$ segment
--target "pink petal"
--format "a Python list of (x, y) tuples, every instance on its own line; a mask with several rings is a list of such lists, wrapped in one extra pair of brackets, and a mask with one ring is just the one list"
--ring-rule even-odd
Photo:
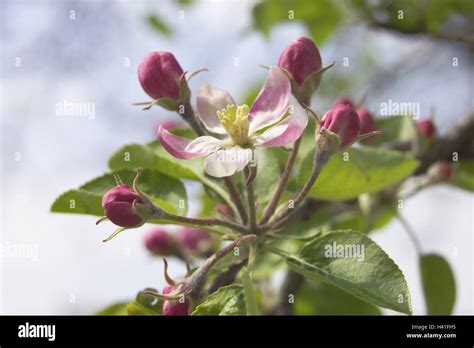
[(204, 84), (199, 88), (197, 98), (197, 106), (198, 116), (206, 128), (211, 132), (219, 134), (226, 134), (225, 130), (222, 126), (217, 116), (217, 111), (219, 111), (231, 104), (236, 104), (231, 95), (227, 91), (212, 86), (208, 84)]
[(283, 121), (267, 130), (255, 139), (254, 144), (257, 146), (273, 147), (282, 146), (292, 143), (298, 139), (302, 134), (308, 122), (308, 117), (306, 112), (298, 102), (294, 96), (290, 95), (289, 101), (292, 111), (288, 117)]
[(270, 69), (269, 74), (259, 94), (250, 109), (249, 113), (250, 127), (249, 131), (252, 134), (259, 130), (276, 122), (285, 114), (288, 108), (288, 99), (291, 92), (291, 87), (290, 82), (286, 74), (279, 68), (273, 65)]
[[(197, 138), (193, 141), (182, 137), (177, 136), (169, 132), (165, 129), (163, 127), (159, 126), (157, 134), (158, 139), (164, 148), (172, 155), (177, 158), (184, 159), (191, 159), (197, 157), (206, 156), (209, 152), (209, 146), (203, 146), (202, 142), (206, 143), (206, 140), (198, 140), (202, 137)], [(220, 140), (210, 137), (204, 137), (214, 139), (220, 142)]]
[(207, 174), (216, 177), (227, 177), (233, 175), (235, 172), (243, 170), (248, 163), (253, 159), (253, 151), (250, 149), (246, 149), (236, 146), (230, 148), (216, 151), (208, 156), (205, 160), (204, 165), (204, 169)]

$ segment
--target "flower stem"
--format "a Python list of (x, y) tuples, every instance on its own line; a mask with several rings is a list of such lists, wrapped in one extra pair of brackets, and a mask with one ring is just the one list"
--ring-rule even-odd
[(190, 103), (186, 103), (182, 105), (184, 108), (184, 113), (178, 112), (182, 118), (186, 121), (195, 132), (196, 134), (200, 136), (205, 135), (205, 132), (201, 124), (197, 118), (196, 118), (194, 110)]
[(224, 177), (224, 182), (227, 187), (229, 191), (230, 196), (236, 207), (243, 224), (246, 224), (248, 220), (247, 213), (244, 206), (242, 201), (241, 196), (231, 178), (229, 177)]
[(242, 272), (244, 296), (245, 298), (247, 313), (249, 315), (258, 315), (258, 310), (256, 297), (250, 272), (247, 268), (243, 268)]
[[(256, 219), (256, 209), (254, 192), (253, 188), (253, 184), (252, 182), (248, 182), (246, 186), (247, 190), (247, 194), (248, 206), (249, 216), (248, 227), (251, 232), (255, 234), (257, 226)], [(252, 174), (251, 175), (252, 168), (246, 167), (245, 171), (247, 175), (246, 175), (248, 179)]]
[(271, 222), (261, 227), (264, 229), (277, 229), (283, 226), (290, 218), (293, 215), (299, 210), (297, 209), (306, 197), (314, 184), (324, 166), (330, 158), (328, 152), (322, 151), (319, 147), (316, 151), (315, 159), (313, 165), (311, 174), (307, 181), (301, 190), (298, 194), (293, 200), (292, 207), (288, 207), (283, 211)]
[(294, 144), (293, 148), (291, 152), (277, 187), (271, 200), (266, 207), (262, 218), (259, 223), (259, 225), (263, 225), (267, 223), (274, 213), (277, 206), (279, 200), (286, 186), (293, 167), (296, 160), (300, 144), (302, 137), (300, 137)]
[(160, 213), (159, 218), (161, 219), (197, 226), (222, 226), (245, 234), (249, 232), (245, 226), (229, 221), (216, 218), (193, 218), (171, 214), (166, 212), (165, 212), (163, 216), (163, 210), (159, 207)]
[(248, 234), (241, 237), (217, 252), (210, 257), (189, 277), (187, 282), (189, 290), (189, 294), (192, 298), (199, 299), (207, 279), (207, 276), (216, 263), (220, 260), (225, 256), (230, 253), (236, 248), (246, 243), (254, 241), (258, 237), (252, 234)]

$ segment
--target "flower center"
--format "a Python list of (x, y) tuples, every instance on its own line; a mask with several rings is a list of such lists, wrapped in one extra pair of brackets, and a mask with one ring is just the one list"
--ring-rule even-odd
[(249, 129), (249, 122), (248, 117), (249, 107), (245, 104), (237, 107), (237, 110), (235, 110), (235, 104), (231, 104), (216, 113), (222, 125), (231, 137), (234, 144), (244, 147), (250, 145), (251, 141), (248, 135)]

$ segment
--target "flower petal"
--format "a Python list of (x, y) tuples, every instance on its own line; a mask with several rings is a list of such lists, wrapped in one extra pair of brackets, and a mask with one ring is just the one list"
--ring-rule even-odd
[(294, 142), (301, 136), (308, 123), (308, 118), (307, 113), (299, 103), (294, 96), (290, 95), (289, 99), (290, 109), (291, 111), (289, 116), (281, 122), (267, 130), (256, 138), (253, 145), (260, 146), (273, 147), (286, 145)]
[(269, 74), (258, 96), (249, 111), (250, 127), (249, 131), (251, 135), (257, 131), (278, 121), (286, 112), (288, 108), (288, 101), (291, 91), (291, 87), (290, 82), (286, 74), (279, 68), (273, 65), (270, 69)]
[(185, 151), (193, 153), (200, 153), (203, 157), (211, 153), (217, 151), (221, 147), (224, 142), (223, 140), (218, 139), (211, 136), (202, 136), (197, 138), (190, 143), (186, 146)]
[(245, 149), (235, 146), (230, 148), (217, 151), (206, 157), (204, 164), (204, 169), (207, 174), (216, 177), (227, 177), (233, 175), (235, 172), (243, 170), (248, 163), (253, 159), (253, 151), (250, 149)]
[[(217, 149), (217, 142), (221, 143), (221, 140), (210, 137), (201, 137), (197, 138), (193, 141), (182, 137), (177, 136), (169, 132), (160, 125), (157, 134), (158, 139), (164, 148), (172, 155), (177, 158), (184, 159), (191, 159), (196, 157), (205, 156)], [(214, 139), (212, 141), (206, 138)], [(207, 139), (200, 139), (205, 138)]]
[(231, 95), (225, 90), (214, 87), (209, 84), (205, 84), (199, 87), (197, 98), (197, 106), (198, 116), (206, 128), (211, 132), (218, 134), (226, 134), (225, 130), (222, 126), (217, 116), (217, 112), (231, 104), (235, 104), (235, 102)]

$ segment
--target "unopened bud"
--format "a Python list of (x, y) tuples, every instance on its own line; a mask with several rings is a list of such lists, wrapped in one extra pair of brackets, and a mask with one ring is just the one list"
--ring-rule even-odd
[(173, 236), (164, 230), (159, 228), (150, 231), (145, 235), (144, 240), (145, 246), (153, 255), (167, 256), (176, 254), (177, 249), (176, 246), (176, 242)]
[(416, 122), (416, 127), (419, 133), (421, 134), (428, 139), (431, 140), (434, 136), (436, 132), (436, 128), (432, 120), (430, 119), (426, 119)]
[(140, 63), (138, 73), (140, 84), (147, 94), (154, 99), (164, 98), (168, 98), (176, 100), (179, 99), (180, 93), (180, 79), (184, 72), (172, 53), (168, 52), (159, 51), (147, 54)]
[(285, 48), (281, 54), (278, 62), (278, 66), (285, 69), (290, 73), (297, 84), (301, 85), (308, 76), (322, 68), (322, 60), (318, 49), (311, 39), (304, 37), (300, 37)]
[(143, 204), (139, 194), (130, 187), (122, 184), (111, 189), (105, 193), (102, 199), (102, 206), (104, 209), (106, 217), (115, 224), (122, 227), (140, 227), (146, 220), (147, 218), (134, 209), (134, 204)]
[(345, 105), (337, 105), (326, 112), (320, 124), (321, 129), (325, 129), (337, 135), (340, 140), (340, 148), (343, 148), (353, 142), (359, 134), (360, 126), (359, 116), (355, 110), (349, 106)]

